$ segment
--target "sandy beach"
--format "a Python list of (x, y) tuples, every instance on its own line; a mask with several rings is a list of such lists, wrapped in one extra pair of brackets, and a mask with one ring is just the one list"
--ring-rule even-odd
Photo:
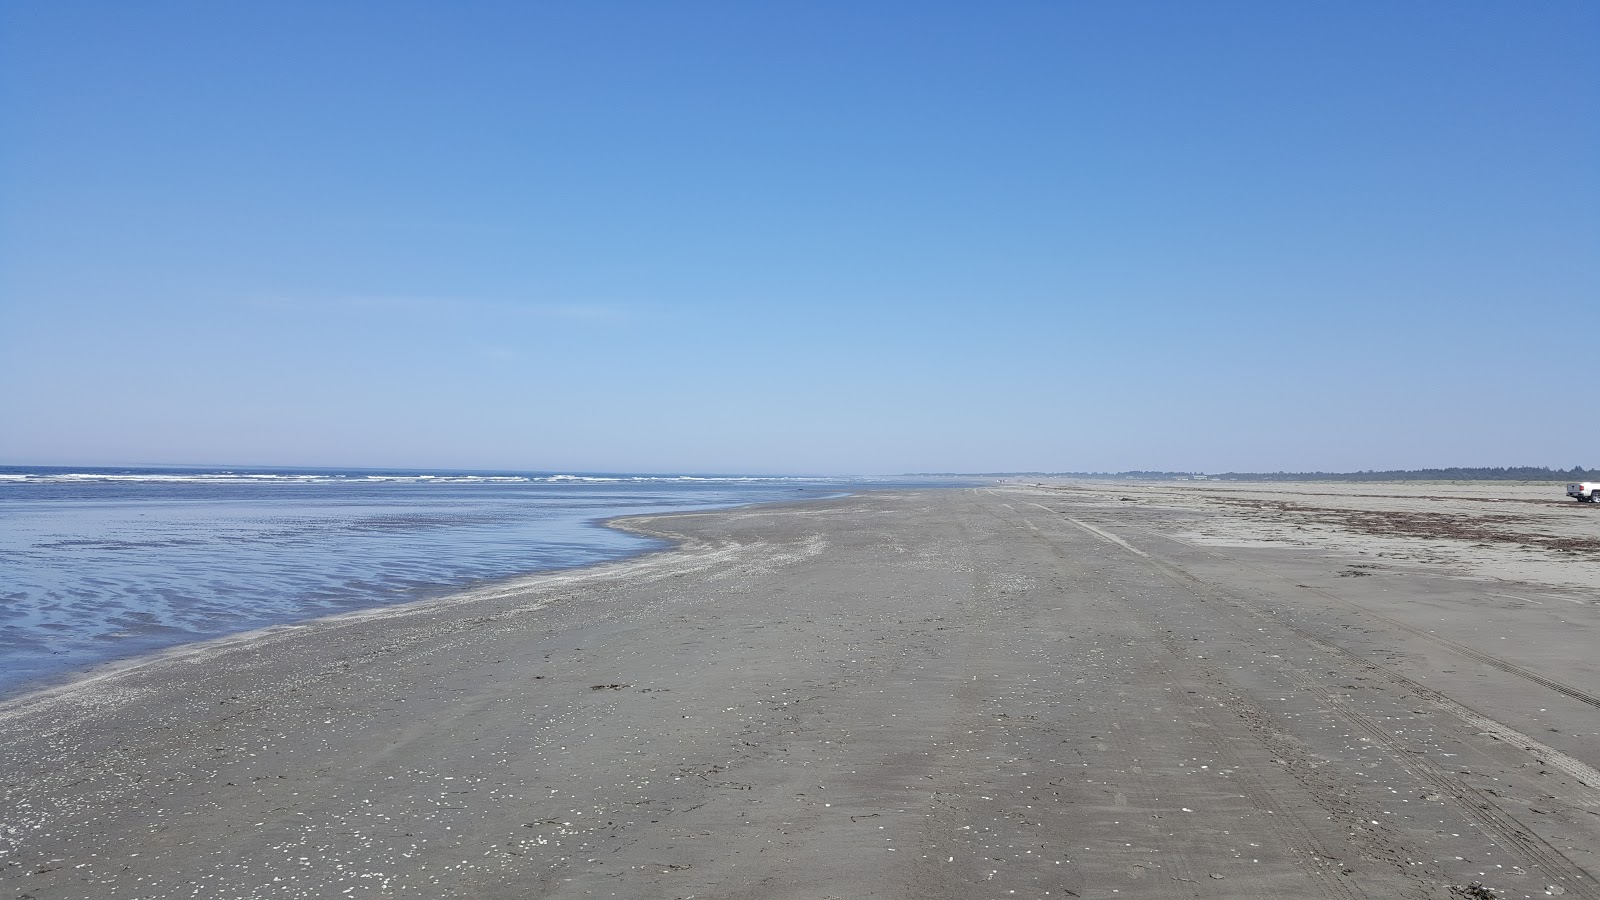
[(630, 519), (621, 526), (678, 542), (677, 549), (585, 570), (518, 579), (447, 599), (273, 629), (98, 669), (79, 681), (0, 704), (0, 896), (22, 898), (618, 897), (623, 898), (1299, 898), (1600, 897), (1600, 507), (1570, 502), (1551, 484), (1056, 483), (866, 493), (834, 500)]

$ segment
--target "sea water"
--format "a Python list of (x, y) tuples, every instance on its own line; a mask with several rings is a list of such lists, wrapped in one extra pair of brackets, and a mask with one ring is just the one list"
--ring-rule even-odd
[(659, 548), (660, 542), (602, 526), (608, 517), (818, 497), (893, 483), (878, 479), (484, 473), (253, 469), (74, 469), (0, 467), (0, 696), (9, 695), (99, 662), (244, 630), (358, 609), (438, 596), (484, 581), (526, 573), (594, 564)]

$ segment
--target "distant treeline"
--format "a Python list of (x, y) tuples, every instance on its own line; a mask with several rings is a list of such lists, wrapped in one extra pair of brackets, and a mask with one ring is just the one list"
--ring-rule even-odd
[(1435, 481), (1464, 480), (1480, 481), (1600, 481), (1600, 470), (1580, 467), (1564, 470), (1541, 467), (1452, 467), (1431, 469), (1367, 471), (1338, 473), (1326, 472), (1225, 473), (1217, 474), (1137, 470), (1118, 472), (1013, 472), (991, 473), (913, 473), (919, 476), (1010, 477), (1064, 477), (1069, 478), (1155, 480), (1189, 479), (1257, 481)]
[(1265, 481), (1316, 480), (1351, 481), (1467, 480), (1484, 481), (1577, 481), (1600, 480), (1600, 470), (1577, 467), (1567, 470), (1528, 466), (1522, 467), (1455, 467), (1434, 469), (1369, 471), (1345, 473), (1312, 472), (1306, 473), (1226, 473), (1207, 477), (1242, 480)]

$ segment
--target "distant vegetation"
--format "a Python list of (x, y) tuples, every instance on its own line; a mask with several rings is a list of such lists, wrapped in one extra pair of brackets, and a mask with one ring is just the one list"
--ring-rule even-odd
[(1370, 481), (1456, 480), (1497, 481), (1579, 481), (1600, 480), (1600, 470), (1574, 467), (1568, 471), (1543, 467), (1483, 467), (1477, 468), (1451, 467), (1431, 469), (1369, 471), (1346, 473), (1311, 472), (1307, 473), (1227, 473), (1210, 477), (1229, 479), (1261, 481), (1296, 480)]
[(1600, 481), (1600, 470), (1577, 467), (1567, 470), (1538, 467), (1452, 467), (1435, 469), (1367, 471), (1338, 473), (1326, 472), (1225, 473), (1214, 474), (1136, 470), (1120, 472), (1014, 472), (992, 473), (915, 473), (924, 476), (940, 475), (947, 476), (955, 475), (990, 477), (1051, 477), (1148, 480), (1191, 479), (1257, 481), (1468, 481)]

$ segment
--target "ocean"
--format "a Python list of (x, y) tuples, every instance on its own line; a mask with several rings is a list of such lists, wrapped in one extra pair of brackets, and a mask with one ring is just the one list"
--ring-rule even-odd
[(436, 597), (494, 579), (605, 562), (660, 548), (661, 543), (600, 525), (613, 516), (715, 508), (834, 495), (864, 489), (949, 482), (902, 479), (268, 469), (0, 467), (0, 697), (58, 680), (90, 665), (207, 638), (340, 612)]

